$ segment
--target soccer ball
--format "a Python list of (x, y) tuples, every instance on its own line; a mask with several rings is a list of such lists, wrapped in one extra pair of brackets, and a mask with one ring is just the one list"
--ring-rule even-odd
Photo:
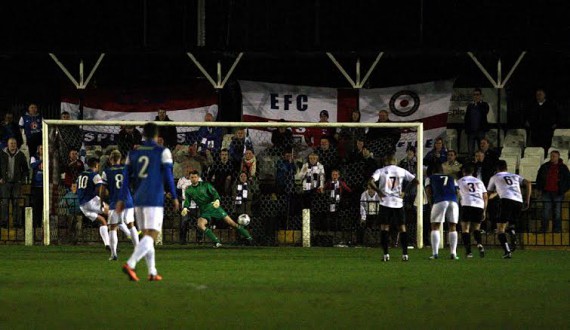
[(245, 226), (249, 225), (250, 221), (250, 219), (249, 215), (245, 214), (240, 214), (238, 218), (238, 224)]

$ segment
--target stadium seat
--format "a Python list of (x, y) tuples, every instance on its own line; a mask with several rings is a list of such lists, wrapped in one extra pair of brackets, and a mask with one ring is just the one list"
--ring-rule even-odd
[(519, 160), (517, 156), (501, 156), (501, 158), (499, 159), (506, 161), (507, 165), (507, 171), (513, 173), (517, 173), (518, 167), (519, 167), (518, 163), (518, 159)]
[(516, 156), (519, 158), (521, 158), (521, 149), (520, 147), (512, 146), (504, 146), (501, 151), (501, 156), (505, 155), (506, 156)]
[(537, 175), (539, 167), (540, 166), (538, 166), (534, 164), (529, 164), (523, 163), (521, 158), (521, 162), (519, 166), (519, 175), (520, 175), (527, 180), (531, 182), (535, 182), (536, 180)]
[(570, 137), (570, 129), (555, 129), (553, 135), (556, 136), (565, 136)]
[(486, 138), (492, 146), (496, 147), (500, 147), (499, 144), (499, 137), (500, 139), (501, 145), (504, 141), (504, 135), (501, 130), (491, 129), (486, 134)]
[(544, 158), (544, 149), (541, 147), (526, 147), (524, 150), (524, 152), (523, 157), (525, 158), (530, 156), (531, 157), (539, 157), (540, 159)]
[(506, 132), (504, 141), (504, 145), (510, 145), (512, 146), (517, 145), (520, 147), (526, 147), (527, 135), (527, 133), (525, 129), (511, 129)]

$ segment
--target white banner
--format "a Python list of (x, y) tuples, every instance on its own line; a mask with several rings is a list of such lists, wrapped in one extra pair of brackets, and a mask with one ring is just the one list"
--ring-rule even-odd
[(287, 121), (304, 122), (319, 122), (319, 113), (323, 110), (329, 111), (329, 122), (337, 122), (337, 89), (333, 88), (301, 86), (268, 83), (249, 81), (239, 81), (242, 93), (243, 105), (243, 117), (244, 121), (276, 121), (283, 119)]
[[(424, 138), (422, 142), (424, 149), (424, 154), (433, 148), (433, 142), (436, 137), (445, 135), (448, 112), (450, 108), (451, 97), (453, 92), (453, 80), (445, 80), (411, 85), (383, 88), (361, 90), (359, 103), (363, 122), (377, 122), (379, 110), (387, 110), (391, 122), (409, 121), (422, 121), (424, 125)], [(397, 159), (403, 158), (408, 144), (416, 145), (416, 133), (404, 131), (397, 147)]]

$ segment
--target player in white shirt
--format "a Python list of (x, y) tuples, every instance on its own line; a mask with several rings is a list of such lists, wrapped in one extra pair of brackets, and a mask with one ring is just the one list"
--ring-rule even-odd
[[(414, 175), (406, 170), (395, 165), (397, 162), (394, 156), (392, 155), (387, 157), (385, 164), (386, 166), (375, 171), (372, 176), (369, 182), (373, 189), (378, 192), (380, 199), (381, 239), (381, 244), (384, 252), (383, 261), (390, 261), (388, 245), (389, 245), (389, 231), (391, 225), (397, 226), (400, 234), (400, 238), (403, 251), (402, 260), (408, 262), (408, 235), (406, 229), (406, 221), (403, 206), (403, 200), (404, 182), (409, 182), (409, 184), (419, 184)], [(375, 181), (379, 181), (377, 186)]]
[(360, 225), (357, 229), (357, 244), (363, 244), (364, 240), (364, 236), (365, 228), (370, 228), (374, 226), (378, 223), (379, 215), (380, 198), (378, 194), (374, 189), (374, 188), (368, 185), (367, 190), (362, 193), (360, 199)]
[[(521, 211), (525, 211), (529, 208), (531, 192), (531, 183), (519, 175), (507, 172), (507, 162), (501, 159), (497, 164), (497, 172), (490, 180), (487, 189), (491, 194), (490, 199), (497, 195), (500, 197), (500, 215), (497, 224), (497, 231), (499, 240), (505, 252), (502, 258), (509, 259), (512, 257), (512, 252), (507, 241), (505, 230), (509, 223), (516, 224), (520, 217)], [(526, 186), (526, 195), (523, 206), (523, 198), (520, 186), (522, 185)], [(515, 241), (511, 241), (513, 247), (517, 248)]]
[(479, 250), (479, 254), (482, 259), (485, 255), (485, 251), (482, 244), (480, 227), (483, 220), (484, 222), (488, 201), (488, 197), (487, 190), (483, 182), (473, 176), (474, 170), (474, 166), (470, 164), (466, 164), (462, 169), (463, 177), (458, 180), (459, 189), (461, 201), (461, 217), (462, 239), (466, 250), (467, 258), (472, 258), (471, 245), (471, 232), (473, 232), (476, 243)]

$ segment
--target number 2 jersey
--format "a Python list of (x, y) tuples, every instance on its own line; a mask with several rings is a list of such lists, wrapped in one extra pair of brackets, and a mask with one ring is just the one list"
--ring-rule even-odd
[[(114, 210), (117, 202), (120, 198), (120, 191), (122, 186), (124, 182), (124, 175), (123, 177), (124, 166), (118, 165), (113, 165), (106, 169), (102, 174), (102, 178), (103, 182), (107, 187), (109, 191), (109, 209)], [(133, 199), (129, 189), (125, 190), (125, 197), (123, 200), (125, 204), (125, 208), (133, 208)]]
[(459, 189), (461, 198), (461, 206), (467, 206), (474, 207), (484, 209), (485, 207), (483, 195), (487, 190), (483, 182), (477, 178), (472, 176), (466, 176), (458, 180)]
[(173, 175), (173, 162), (172, 155), (169, 149), (159, 145), (154, 141), (145, 141), (135, 150), (130, 151), (125, 164), (124, 173), (124, 181), (122, 186), (120, 196), (123, 201), (129, 189), (129, 182), (132, 182), (134, 189), (133, 199), (135, 207), (164, 207), (165, 184), (173, 198), (177, 198)]
[(389, 165), (375, 171), (372, 177), (374, 181), (379, 181), (378, 187), (384, 197), (381, 198), (380, 205), (391, 208), (403, 208), (403, 203), (402, 194), (404, 181), (410, 182), (415, 179), (414, 175), (408, 171), (395, 165)]
[(520, 187), (523, 182), (524, 178), (519, 175), (507, 172), (499, 172), (494, 175), (490, 180), (487, 189), (489, 191), (496, 191), (501, 199), (508, 199), (523, 203), (522, 193)]

